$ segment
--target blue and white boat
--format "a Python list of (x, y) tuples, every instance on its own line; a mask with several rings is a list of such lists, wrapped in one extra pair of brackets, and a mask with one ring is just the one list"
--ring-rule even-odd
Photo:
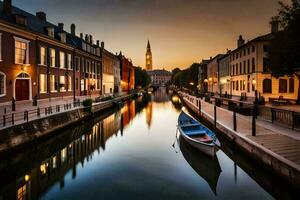
[(209, 129), (200, 123), (191, 116), (186, 113), (182, 111), (179, 116), (178, 121), (178, 128), (182, 137), (192, 146), (202, 152), (210, 156), (214, 156), (218, 148), (219, 142), (214, 132), (213, 132)]

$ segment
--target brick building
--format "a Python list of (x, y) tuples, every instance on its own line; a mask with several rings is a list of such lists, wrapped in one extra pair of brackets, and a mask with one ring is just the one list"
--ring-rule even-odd
[(119, 57), (120, 61), (121, 77), (121, 87), (122, 91), (127, 92), (131, 90), (135, 89), (135, 75), (134, 68), (132, 62), (132, 61), (127, 58), (120, 52)]
[[(70, 32), (66, 31), (62, 22), (55, 25), (47, 21), (46, 13), (42, 12), (38, 12), (34, 15), (13, 6), (10, 0), (4, 0), (0, 5), (0, 103), (8, 102), (14, 99), (18, 101), (29, 101), (35, 99), (42, 99), (69, 96), (75, 97), (85, 95), (99, 95), (103, 93), (111, 93), (114, 88), (114, 68), (120, 63), (119, 58), (108, 51), (104, 49), (104, 42), (101, 46), (98, 39), (95, 43), (91, 35), (84, 35), (80, 32), (80, 36), (76, 36), (76, 27), (73, 23), (70, 28)], [(132, 79), (134, 82), (134, 76), (130, 76), (129, 88), (132, 88)], [(104, 79), (104, 90), (102, 93), (102, 76)]]

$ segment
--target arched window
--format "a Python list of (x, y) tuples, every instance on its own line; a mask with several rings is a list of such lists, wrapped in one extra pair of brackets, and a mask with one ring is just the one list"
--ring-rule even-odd
[(30, 76), (26, 73), (21, 73), (16, 77), (19, 78), (29, 78)]
[(6, 92), (6, 75), (4, 73), (0, 72), (0, 97), (5, 96)]
[(263, 82), (263, 93), (272, 93), (272, 80), (270, 79), (264, 79)]
[(287, 93), (287, 80), (285, 79), (279, 79), (279, 93)]
[(289, 81), (289, 91), (290, 93), (294, 93), (294, 78), (290, 78)]

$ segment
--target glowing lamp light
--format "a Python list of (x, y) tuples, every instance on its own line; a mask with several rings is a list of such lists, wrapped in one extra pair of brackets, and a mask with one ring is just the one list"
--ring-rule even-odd
[(212, 77), (210, 77), (209, 79), (210, 83), (212, 81)]
[(254, 78), (252, 81), (253, 84), (256, 84), (256, 80)]
[(208, 79), (205, 79), (204, 82), (207, 83), (208, 81)]
[(30, 176), (26, 174), (24, 178), (27, 183), (30, 179)]
[(184, 106), (182, 106), (182, 111), (185, 111), (186, 109), (186, 107)]
[(227, 80), (225, 79), (221, 79), (220, 83), (221, 81), (221, 84), (226, 84)]
[(195, 84), (192, 82), (188, 83), (192, 86)]

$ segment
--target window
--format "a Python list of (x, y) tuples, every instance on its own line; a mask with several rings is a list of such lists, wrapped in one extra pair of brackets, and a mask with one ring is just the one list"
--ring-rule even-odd
[(268, 58), (263, 58), (263, 72), (270, 72), (270, 62)]
[(84, 79), (81, 79), (81, 84), (80, 82), (81, 86), (81, 91), (84, 91), (85, 89)]
[(47, 28), (48, 34), (48, 36), (54, 38), (54, 28), (53, 27), (49, 27)]
[(240, 90), (243, 91), (243, 82), (244, 81), (240, 80)]
[(235, 90), (235, 81), (233, 81), (232, 84), (232, 89)]
[(255, 52), (255, 46), (252, 46), (252, 52)]
[(263, 82), (263, 93), (272, 93), (272, 80), (270, 79), (264, 79)]
[(26, 192), (27, 188), (26, 190), (26, 184), (24, 184), (24, 185), (19, 188), (18, 187), (17, 195), (17, 199), (19, 200), (23, 200), (27, 199), (27, 190)]
[(236, 89), (238, 92), (239, 88), (239, 81), (237, 79), (236, 84)]
[(22, 39), (19, 39), (15, 37), (15, 63), (18, 64), (28, 64), (29, 62), (29, 42)]
[(59, 56), (60, 55), (59, 59), (60, 57), (60, 68), (65, 68), (65, 53), (64, 52), (60, 52)]
[(295, 79), (291, 78), (289, 80), (289, 91), (290, 93), (294, 93), (294, 80)]
[(255, 91), (255, 81), (256, 83), (255, 79), (252, 79), (252, 91)]
[(58, 91), (66, 91), (65, 84), (65, 76), (60, 76), (59, 79), (59, 88), (60, 90)]
[(247, 52), (249, 56), (250, 53), (250, 47), (248, 47)]
[(238, 75), (238, 64), (236, 64), (236, 75)]
[(75, 59), (75, 70), (78, 71), (79, 71), (80, 67), (80, 59), (81, 58), (77, 57)]
[(67, 67), (68, 69), (72, 69), (72, 58), (71, 54), (67, 54)]
[(72, 78), (70, 75), (68, 78), (68, 91), (72, 91)]
[(45, 47), (40, 47), (40, 64), (42, 65), (46, 65), (47, 64), (46, 49)]
[(287, 93), (287, 80), (285, 79), (279, 79), (279, 93)]
[(242, 62), (240, 62), (240, 66), (238, 67), (240, 67), (239, 72), (240, 74), (244, 73), (242, 71)]
[(56, 92), (57, 91), (57, 87), (56, 76), (55, 75), (51, 75), (50, 78), (50, 91), (52, 92)]
[(252, 58), (252, 73), (255, 73), (255, 58)]
[(246, 61), (244, 61), (243, 64), (243, 73), (246, 74), (247, 73), (246, 68)]
[(56, 55), (54, 54), (56, 54), (55, 49), (50, 49), (50, 67), (55, 67), (56, 63), (55, 62), (56, 59), (55, 58)]
[(0, 72), (0, 97), (1, 97), (5, 96), (6, 92), (6, 77), (4, 73)]
[(100, 90), (101, 82), (100, 84), (100, 79), (97, 79), (97, 90)]
[(40, 74), (40, 81), (39, 79), (40, 83), (40, 93), (46, 93), (47, 91), (47, 76), (44, 74)]
[(250, 74), (250, 60), (248, 58), (247, 63), (247, 73)]

